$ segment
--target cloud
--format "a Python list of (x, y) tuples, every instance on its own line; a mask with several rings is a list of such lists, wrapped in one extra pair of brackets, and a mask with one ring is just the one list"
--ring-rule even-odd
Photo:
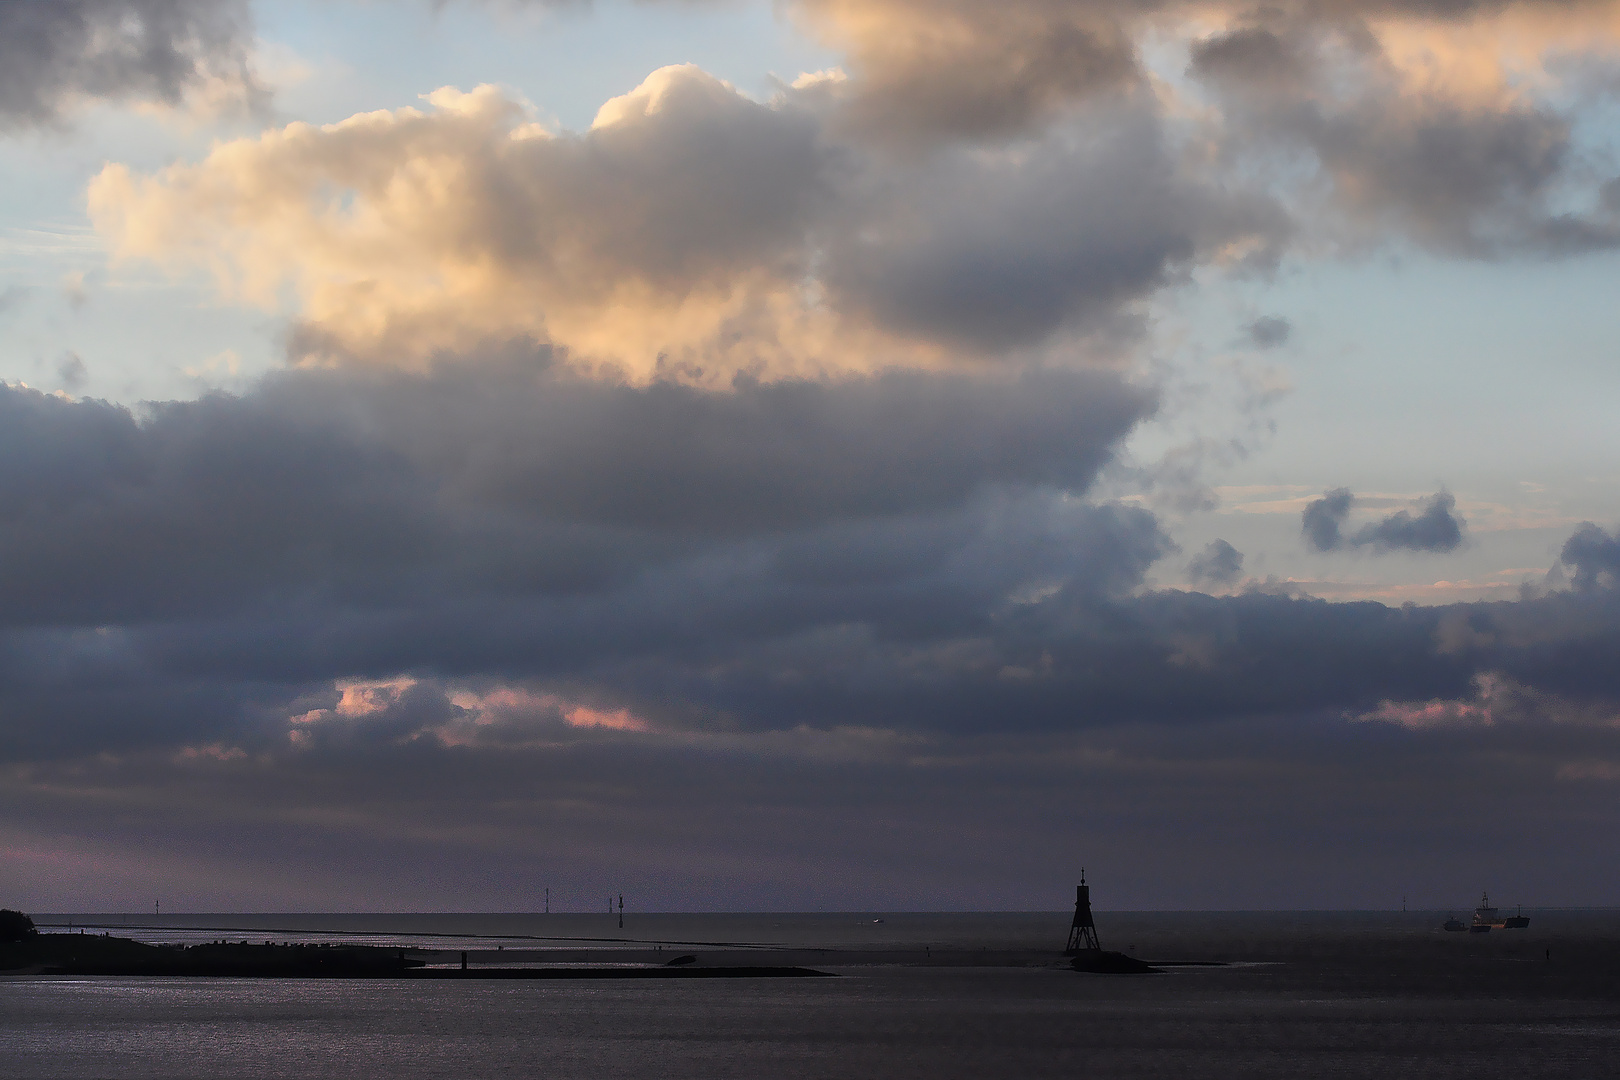
[(853, 80), (849, 119), (856, 128), (880, 137), (916, 143), (944, 136), (983, 136), (1023, 130), (1048, 119), (1071, 101), (1125, 87), (1140, 76), (1134, 42), (1107, 5), (1081, 5), (1052, 0), (1028, 0), (990, 8), (970, 0), (803, 0), (794, 7), (801, 23), (847, 53)]
[(487, 341), (529, 337), (555, 346), (582, 369), (611, 368), (638, 382), (668, 376), (720, 386), (739, 371), (772, 378), (905, 365), (937, 368), (1044, 343), (1058, 334), (1106, 328), (1177, 272), (1233, 247), (1267, 247), (1282, 228), (1266, 201), (1230, 195), (1182, 177), (1149, 103), (1076, 121), (1073, 137), (1011, 160), (964, 153), (927, 163), (897, 162), (831, 140), (814, 91), (788, 90), (764, 105), (691, 66), (661, 69), (633, 92), (605, 104), (588, 132), (551, 134), (528, 121), (524, 107), (492, 87), (432, 94), (431, 109), (365, 114), (321, 129), (299, 124), (217, 146), (205, 160), (144, 177), (111, 165), (90, 185), (90, 213), (123, 257), (211, 268), (227, 297), (275, 307), (289, 289), (297, 296), (298, 348), (304, 358), (422, 366), (436, 353), (469, 353)]
[[(1152, 399), (1107, 373), (956, 374), (901, 372), (836, 382), (742, 382), (731, 390), (601, 383), (518, 359), (468, 380), (455, 365), (434, 373), (291, 371), (266, 380), (248, 394), (127, 409), (9, 387), (0, 392), (0, 704), (8, 718), (3, 751), (13, 762), (220, 745), (253, 754), (359, 753), (364, 746), (530, 744), (582, 729), (679, 736), (857, 728), (947, 739), (1077, 731), (1147, 722), (1200, 725), (1247, 716), (1369, 712), (1381, 703), (1458, 699), (1483, 671), (1573, 704), (1620, 700), (1620, 685), (1597, 657), (1620, 636), (1620, 608), (1605, 585), (1521, 603), (1401, 609), (1247, 593), (1229, 597), (1142, 590), (1148, 568), (1172, 549), (1152, 514), (1083, 497), (1114, 448), (1152, 406)], [(1200, 560), (1228, 582), (1241, 568), (1236, 550), (1216, 543)]]
[(786, 7), (799, 25), (845, 55), (840, 78), (817, 83), (833, 110), (829, 129), (868, 147), (926, 157), (943, 147), (993, 147), (1049, 137), (1086, 109), (1113, 108), (1150, 93), (1186, 133), (1188, 154), (1229, 190), (1276, 197), (1287, 205), (1304, 249), (1357, 251), (1392, 240), (1407, 240), (1449, 255), (1473, 258), (1557, 255), (1612, 248), (1620, 243), (1620, 214), (1604, 185), (1613, 181), (1601, 149), (1584, 144), (1577, 131), (1613, 83), (1620, 23), (1613, 0), (1535, 4), (1457, 3), (1395, 4), (1382, 0), (1254, 5), (1016, 0), (990, 6), (971, 0), (797, 0)]
[[(904, 633), (860, 622), (822, 579), (804, 592), (821, 606), (715, 633), (728, 604), (700, 603), (694, 588), (671, 619), (640, 589), (619, 606), (613, 646), (568, 644), (596, 632), (601, 608), (576, 607), (549, 636), (492, 605), (453, 625), (421, 608), (369, 622), (330, 611), (314, 622), (276, 625), (291, 613), (262, 609), (239, 621), (121, 627), (102, 634), (6, 636), (6, 752), (28, 764), (0, 771), (9, 820), (62, 837), (98, 837), (126, 851), (181, 852), (217, 870), (236, 866), (247, 838), (266, 844), (259, 870), (290, 845), (301, 860), (265, 895), (289, 906), (341, 884), (358, 907), (388, 896), (431, 897), (447, 873), (461, 896), (516, 897), (540, 875), (567, 884), (630, 873), (651, 907), (739, 906), (738, 892), (776, 906), (848, 906), (851, 888), (926, 898), (964, 874), (985, 897), (1050, 884), (1041, 870), (1074, 822), (1109, 815), (1097, 842), (1124, 868), (1170, 820), (1188, 858), (1215, 843), (1223, 860), (1264, 875), (1271, 860), (1312, 851), (1373, 836), (1461, 862), (1544, 848), (1547, 827), (1586, 828), (1592, 793), (1560, 786), (1609, 782), (1602, 763), (1620, 760), (1620, 684), (1582, 658), (1615, 646), (1620, 614), (1608, 593), (1413, 610), (1265, 596), (1065, 590), (1018, 602), (970, 636), (934, 608)], [(1209, 887), (1168, 857), (1133, 887), (1189, 905)], [(433, 661), (403, 675), (323, 676), (318, 672), (406, 658), (403, 632), (419, 633)], [(1513, 822), (1481, 849), (1435, 841), (1484, 810)], [(1458, 614), (1489, 628), (1461, 653), (1439, 649), (1437, 626)], [(1542, 887), (1580, 893), (1590, 876), (1564, 863), (1537, 875)], [(511, 881), (475, 868), (497, 850), (521, 870)], [(858, 883), (825, 885), (817, 868), (835, 867)], [(1433, 818), (1434, 837), (1411, 840), (1411, 821)], [(1299, 829), (1267, 831), (1283, 804)], [(1006, 537), (989, 534), (986, 553), (1004, 551)], [(1359, 795), (1377, 777), (1377, 800)]]
[(1194, 183), (1178, 169), (1157, 117), (1148, 108), (1119, 105), (1062, 140), (1017, 156), (987, 157), (965, 152), (938, 155), (911, 169), (901, 165), (863, 215), (863, 227), (841, 233), (830, 250), (829, 283), (844, 306), (868, 311), (881, 326), (986, 353), (1040, 343), (1065, 326), (1097, 322), (1195, 264), (1219, 259), (1227, 246), (1269, 248), (1280, 242), (1287, 229), (1267, 202), (1228, 196)]
[[(961, 731), (1013, 710), (1024, 729), (1273, 708), (1309, 709), (1447, 693), (1476, 661), (1468, 649), (1439, 651), (1436, 616), (1253, 595), (1206, 607), (1191, 597), (1132, 597), (1169, 543), (1149, 513), (1082, 499), (1119, 441), (1153, 408), (1151, 397), (1106, 373), (957, 374), (902, 372), (831, 382), (745, 382), (723, 392), (665, 383), (641, 387), (588, 380), (519, 356), (470, 380), (456, 373), (290, 371), (247, 394), (127, 409), (11, 388), (1, 393), (0, 582), (14, 748), (103, 740), (230, 742), (328, 705), (300, 703), (324, 680), (505, 680), (612, 715), (623, 708), (653, 727), (770, 729), (829, 725)], [(1238, 552), (1216, 545), (1194, 564), (1227, 581), (1240, 570)], [(96, 718), (108, 693), (130, 701), (115, 735)], [(1542, 684), (1516, 669), (1512, 653), (1491, 657), (1492, 668)], [(1467, 641), (1512, 641), (1512, 634), (1482, 630)], [(438, 709), (429, 728), (459, 715)]]
[(1546, 738), (1550, 726), (1612, 729), (1620, 725), (1620, 718), (1609, 701), (1594, 705), (1568, 700), (1526, 686), (1496, 672), (1484, 671), (1473, 676), (1473, 694), (1450, 699), (1435, 699), (1423, 702), (1381, 702), (1378, 708), (1357, 719), (1396, 724), (1410, 728), (1514, 727)]
[[(1357, 251), (1395, 239), (1453, 256), (1493, 258), (1571, 254), (1620, 246), (1620, 216), (1604, 185), (1613, 178), (1602, 149), (1589, 146), (1576, 134), (1612, 82), (1620, 25), (1614, 3), (1398, 5), (1379, 1), (1312, 5), (1066, 3), (1062, 0), (1019, 0), (990, 7), (965, 0), (802, 0), (794, 7), (802, 23), (847, 53), (850, 78), (840, 89), (842, 123), (878, 143), (912, 147), (1007, 143), (1059, 128), (1076, 110), (1116, 103), (1150, 87), (1186, 127), (1190, 148), (1229, 189), (1273, 196), (1288, 207), (1301, 249)], [(1190, 63), (1183, 74), (1166, 59), (1183, 47)]]
[[(581, 894), (627, 877), (673, 906), (839, 906), (955, 888), (968, 906), (1020, 905), (1083, 848), (1178, 882), (1160, 900), (1209, 906), (1214, 867), (1259, 885), (1237, 903), (1346, 903), (1343, 889), (1313, 894), (1360, 849), (1464, 877), (1508, 851), (1535, 857), (1548, 834), (1601, 839), (1588, 799), (1620, 757), (1616, 540), (1586, 525), (1564, 547), (1578, 588), (1506, 603), (1400, 608), (1246, 589), (1227, 596), (1152, 588), (1150, 569), (1176, 549), (1148, 509), (1102, 498), (1095, 479), (1157, 405), (1156, 392), (1091, 362), (1091, 342), (1129, 333), (1149, 297), (1200, 270), (1273, 266), (1285, 248), (1402, 237), (1457, 255), (1565, 251), (1601, 243), (1613, 207), (1585, 190), (1569, 109), (1539, 82), (1505, 83), (1514, 55), (1496, 7), (1237, 10), (944, 0), (803, 0), (793, 11), (848, 52), (848, 75), (804, 79), (762, 102), (689, 65), (663, 69), (604, 107), (586, 132), (547, 131), (526, 104), (490, 86), (320, 127), (292, 123), (149, 175), (110, 165), (90, 189), (96, 223), (126, 257), (212, 272), (224, 295), (286, 312), (295, 364), (239, 393), (129, 407), (0, 387), (0, 795), (6, 851), (55, 851), (68, 865), (52, 879), (148, 892), (151, 877), (287, 902), (519, 906), (542, 872), (574, 874)], [(1301, 526), (1315, 550), (1454, 550), (1465, 527), (1448, 492), (1364, 523), (1347, 488), (1308, 505)], [(1243, 554), (1218, 540), (1190, 560), (1192, 581), (1237, 584)], [(1284, 344), (1290, 324), (1270, 316), (1247, 328), (1256, 347)], [(1574, 894), (1593, 879), (1572, 861), (1538, 877)], [(1160, 70), (1194, 38), (1192, 83)], [(1509, 822), (1478, 839), (1485, 813)]]
[(91, 185), (91, 213), (124, 254), (213, 267), (230, 296), (274, 307), (286, 284), (298, 292), (302, 317), (341, 347), (425, 360), (432, 349), (468, 348), (488, 336), (533, 336), (646, 374), (663, 354), (713, 363), (721, 339), (742, 336), (750, 359), (771, 348), (768, 334), (750, 332), (760, 321), (774, 331), (775, 306), (793, 304), (788, 285), (804, 275), (802, 236), (820, 182), (815, 123), (803, 110), (754, 104), (714, 78), (688, 67), (658, 71), (633, 93), (606, 103), (588, 133), (554, 136), (527, 121), (523, 108), (492, 87), (432, 94), (431, 109), (367, 114), (321, 128), (299, 124), (219, 146), (201, 165), (174, 167), (150, 179), (113, 166)]
[(1612, 536), (1590, 521), (1581, 524), (1565, 543), (1560, 554), (1560, 562), (1574, 571), (1571, 583), (1574, 588), (1584, 592), (1603, 587), (1612, 587), (1620, 575), (1620, 537)]
[(243, 0), (56, 0), (0, 4), (0, 130), (55, 124), (79, 101), (91, 99), (152, 102), (175, 107), (191, 92), (207, 90), (217, 96), (227, 92), (251, 106), (265, 97), (249, 70), (246, 49), (251, 36), (250, 8)]
[(67, 274), (62, 279), (61, 286), (64, 297), (72, 310), (77, 311), (83, 308), (89, 299), (89, 293), (86, 287), (84, 271), (75, 271)]
[[(1254, 164), (1257, 150), (1305, 168), (1310, 180), (1285, 196), (1300, 214), (1318, 219), (1317, 237), (1356, 248), (1394, 234), (1452, 255), (1497, 257), (1521, 252), (1558, 253), (1614, 247), (1620, 240), (1620, 219), (1603, 206), (1571, 133), (1578, 105), (1524, 89), (1545, 58), (1567, 50), (1602, 49), (1614, 32), (1595, 11), (1582, 32), (1553, 16), (1540, 24), (1526, 7), (1502, 11), (1466, 6), (1455, 11), (1410, 13), (1371, 9), (1336, 22), (1283, 8), (1239, 18), (1225, 30), (1192, 43), (1190, 73), (1209, 88), (1221, 109), (1233, 160)], [(1556, 75), (1542, 73), (1543, 86), (1558, 82)]]
[(1302, 529), (1308, 547), (1313, 550), (1323, 552), (1335, 550), (1342, 546), (1341, 528), (1354, 503), (1354, 494), (1347, 488), (1339, 488), (1328, 492), (1320, 499), (1308, 504), (1302, 514)]
[(1292, 333), (1292, 324), (1288, 319), (1277, 316), (1263, 316), (1248, 324), (1245, 329), (1250, 340), (1256, 347), (1264, 349), (1277, 348), (1287, 343)]
[(476, 380), (287, 373), (245, 399), (215, 393), (196, 402), (149, 406), (143, 422), (121, 407), (93, 401), (73, 403), (19, 388), (0, 392), (5, 467), (0, 466), (0, 590), (10, 622), (73, 620), (93, 624), (222, 610), (273, 596), (427, 598), (445, 589), (562, 592), (592, 587), (717, 542), (779, 536), (856, 521), (883, 522), (923, 514), (919, 544), (989, 489), (1085, 491), (1121, 436), (1152, 409), (1152, 397), (1112, 376), (1057, 372), (997, 378), (896, 373), (836, 383), (746, 383), (719, 393), (665, 383), (641, 388), (578, 379), (518, 360), (518, 369)]
[(1358, 531), (1348, 542), (1353, 546), (1368, 546), (1379, 552), (1398, 550), (1433, 552), (1449, 552), (1461, 545), (1463, 520), (1455, 514), (1455, 497), (1448, 492), (1440, 492), (1422, 502), (1418, 515), (1402, 510)]
[(1376, 553), (1400, 550), (1431, 552), (1450, 552), (1462, 543), (1464, 521), (1455, 514), (1455, 497), (1448, 492), (1439, 492), (1419, 504), (1419, 514), (1403, 510), (1364, 526), (1348, 537), (1342, 534), (1342, 527), (1356, 500), (1348, 488), (1339, 488), (1308, 504), (1302, 514), (1302, 529), (1308, 547), (1321, 553), (1346, 548), (1370, 548)]
[[(4, 839), (14, 898), (45, 911), (33, 898), (87, 896), (113, 911), (130, 895), (198, 898), (200, 909), (377, 910), (393, 899), (422, 910), (497, 899), (496, 909), (528, 910), (543, 882), (555, 910), (593, 911), (609, 889), (640, 910), (1005, 910), (1073, 896), (1072, 866), (1102, 864), (1113, 903), (1145, 909), (1366, 904), (1404, 889), (1438, 907), (1491, 865), (1525, 862), (1524, 878), (1499, 889), (1598, 904), (1615, 879), (1589, 852), (1601, 849), (1607, 819), (1590, 808), (1611, 793), (1615, 738), (1595, 729), (1553, 750), (1504, 728), (1425, 730), (1331, 719), (1307, 726), (1249, 719), (1176, 732), (1150, 726), (1057, 737), (982, 739), (904, 739), (854, 728), (698, 739), (557, 726), (545, 745), (441, 746), (429, 743), (318, 746), (272, 758), (201, 745), (191, 755), (126, 755), (48, 766), (0, 779), (0, 795), (10, 809)], [(1468, 823), (1502, 821), (1487, 833)]]
[[(1398, 608), (1244, 592), (1222, 597), (1145, 588), (1147, 570), (1172, 547), (1151, 513), (1087, 496), (1110, 453), (1153, 406), (1153, 397), (1106, 372), (894, 372), (836, 380), (739, 381), (728, 389), (586, 380), (538, 354), (428, 369), (288, 370), (240, 394), (126, 408), (0, 388), (0, 792), (18, 888), (63, 888), (87, 859), (86, 895), (158, 873), (204, 897), (262, 885), (258, 903), (321, 907), (325, 897), (437, 899), (447, 875), (462, 896), (516, 900), (540, 872), (586, 883), (653, 868), (638, 886), (672, 906), (849, 905), (851, 895), (814, 872), (832, 866), (874, 892), (925, 900), (970, 867), (988, 905), (1009, 885), (1046, 887), (1058, 808), (1108, 818), (1121, 861), (1167, 819), (1198, 835), (1212, 801), (1228, 809), (1188, 857), (1237, 827), (1256, 869), (1311, 845), (1256, 831), (1283, 805), (1384, 837), (1360, 791), (1377, 775), (1380, 813), (1472, 813), (1483, 775), (1513, 782), (1538, 827), (1585, 820), (1564, 787), (1605, 783), (1602, 763), (1620, 760), (1620, 682), (1607, 658), (1620, 643), (1620, 602), (1608, 584), (1511, 603)], [(16, 852), (46, 850), (60, 860), (51, 886)], [(1214, 544), (1204, 560), (1226, 574), (1238, 553)], [(152, 856), (144, 871), (121, 863), (111, 849)], [(515, 876), (488, 875), (495, 850)]]
[(84, 383), (87, 377), (87, 368), (82, 358), (76, 353), (69, 351), (62, 356), (58, 362), (56, 372), (59, 380), (63, 387), (70, 391), (79, 389)]
[(1243, 554), (1225, 540), (1218, 539), (1213, 541), (1188, 564), (1189, 579), (1195, 583), (1207, 583), (1217, 585), (1230, 585), (1242, 577)]
[[(793, 11), (851, 52), (851, 75), (801, 80), (758, 102), (691, 65), (664, 68), (603, 106), (586, 132), (546, 131), (526, 104), (493, 87), (434, 92), (424, 107), (369, 113), (320, 128), (300, 123), (219, 144), (204, 158), (146, 175), (110, 164), (89, 188), (91, 217), (120, 257), (211, 271), (225, 298), (284, 312), (298, 362), (423, 366), (503, 341), (538, 340), (580, 370), (723, 387), (739, 371), (771, 379), (1098, 352), (1139, 333), (1144, 301), (1196, 269), (1272, 267), (1287, 249), (1355, 248), (1401, 236), (1461, 256), (1587, 250), (1620, 235), (1572, 141), (1570, 108), (1516, 89), (1504, 72), (1502, 27), (1467, 40), (1494, 74), (1463, 85), (1464, 60), (1445, 52), (1445, 77), (1424, 80), (1412, 34), (1431, 42), (1429, 18), (1377, 8), (1326, 21), (1299, 9), (1257, 17), (1167, 9), (1160, 23), (1189, 39), (1195, 84), (1175, 91), (1140, 70), (1141, 11), (1030, 0), (990, 9), (955, 0), (807, 1)], [(1257, 320), (1249, 334), (1261, 348), (1286, 341), (1287, 323)], [(1445, 16), (1467, 26), (1489, 14), (1471, 9)]]

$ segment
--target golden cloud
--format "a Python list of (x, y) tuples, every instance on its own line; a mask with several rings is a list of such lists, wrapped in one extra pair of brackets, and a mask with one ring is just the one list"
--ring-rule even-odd
[[(1017, 0), (991, 8), (972, 0), (801, 0), (792, 10), (848, 53), (851, 74), (808, 77), (762, 103), (690, 65), (664, 68), (602, 107), (586, 132), (548, 132), (524, 102), (493, 86), (433, 92), (424, 107), (365, 113), (325, 127), (299, 123), (217, 145), (204, 159), (143, 175), (113, 163), (90, 184), (89, 213), (117, 256), (209, 275), (225, 299), (281, 312), (295, 320), (299, 363), (371, 362), (416, 368), (493, 343), (525, 339), (551, 346), (575, 368), (639, 382), (671, 377), (723, 386), (738, 372), (769, 378), (926, 366), (1075, 344), (1074, 329), (1131, 325), (1113, 318), (1191, 264), (1269, 265), (1287, 237), (1357, 243), (1403, 234), (1443, 251), (1579, 250), (1620, 244), (1620, 219), (1607, 209), (1567, 212), (1575, 159), (1569, 118), (1540, 92), (1557, 81), (1548, 59), (1564, 50), (1615, 51), (1620, 4), (1491, 7), (1446, 18), (1379, 5), (1243, 10), (1216, 5), (1119, 5)], [(1151, 88), (1137, 52), (1151, 34), (1186, 45), (1214, 94), (1205, 111), (1176, 114), (1184, 144), (1171, 145), (1164, 87)], [(1273, 169), (1277, 148), (1315, 167)]]
[(587, 133), (554, 135), (531, 121), (524, 105), (491, 85), (466, 93), (444, 88), (427, 97), (430, 108), (367, 113), (322, 128), (300, 123), (220, 145), (203, 160), (140, 177), (123, 165), (108, 165), (89, 188), (90, 213), (121, 259), (150, 259), (178, 271), (200, 267), (211, 275), (225, 298), (297, 315), (329, 353), (419, 366), (441, 351), (464, 351), (488, 340), (526, 337), (560, 347), (581, 364), (611, 365), (637, 381), (680, 368), (722, 379), (741, 369), (786, 375), (859, 362), (863, 341), (879, 337), (829, 312), (807, 282), (809, 208), (818, 184), (817, 123), (784, 102), (760, 105), (692, 66), (660, 69), (634, 91), (605, 104)]

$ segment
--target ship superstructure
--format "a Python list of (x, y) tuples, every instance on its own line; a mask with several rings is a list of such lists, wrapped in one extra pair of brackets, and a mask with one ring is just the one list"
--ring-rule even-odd
[(1530, 919), (1522, 914), (1522, 904), (1518, 909), (1516, 915), (1505, 917), (1500, 916), (1497, 908), (1490, 904), (1488, 893), (1482, 893), (1481, 904), (1475, 910), (1472, 924), (1467, 929), (1472, 933), (1487, 933), (1493, 929), (1527, 929)]

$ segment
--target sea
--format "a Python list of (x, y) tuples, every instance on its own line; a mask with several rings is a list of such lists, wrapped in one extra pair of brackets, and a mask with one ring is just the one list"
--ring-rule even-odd
[(1155, 976), (1077, 974), (1060, 957), (1072, 913), (637, 914), (530, 914), (35, 914), (46, 932), (109, 933), (155, 943), (349, 941), (414, 949), (436, 964), (615, 966), (694, 956), (697, 963), (807, 966), (833, 978), (618, 980), (366, 980), (0, 976), (0, 1076), (9, 1080), (117, 1078), (591, 1078), (833, 1078), (1230, 1077), (1527, 1078), (1620, 1076), (1620, 910), (1527, 910), (1529, 929), (1476, 934), (1443, 932), (1447, 912), (1098, 912), (1103, 947), (1167, 965)]

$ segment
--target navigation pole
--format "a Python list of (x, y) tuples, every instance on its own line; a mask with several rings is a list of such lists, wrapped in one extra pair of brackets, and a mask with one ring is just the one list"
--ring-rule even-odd
[(1093, 918), (1089, 896), (1089, 886), (1085, 884), (1084, 870), (1082, 867), (1081, 884), (1077, 886), (1077, 896), (1075, 912), (1064, 956), (1077, 956), (1087, 951), (1100, 952), (1101, 948)]

